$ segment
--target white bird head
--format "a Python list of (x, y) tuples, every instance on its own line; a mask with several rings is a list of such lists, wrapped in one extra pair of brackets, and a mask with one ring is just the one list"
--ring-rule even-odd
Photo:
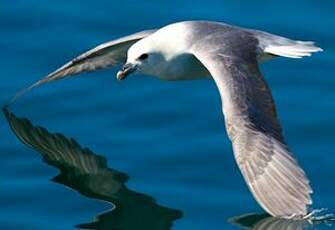
[(182, 39), (180, 35), (178, 36), (180, 28), (174, 24), (164, 27), (153, 34), (145, 38), (140, 40), (131, 46), (128, 50), (127, 55), (127, 59), (126, 63), (122, 68), (117, 74), (117, 79), (120, 80), (124, 79), (127, 76), (132, 73), (140, 73), (160, 77), (163, 75), (171, 74), (171, 67), (173, 63), (173, 60), (185, 51), (185, 47)]
[(146, 38), (139, 41), (130, 47), (127, 54), (127, 59), (126, 63), (122, 68), (117, 74), (117, 80), (121, 80), (130, 74), (135, 73), (141, 73), (151, 75), (156, 75), (156, 70), (159, 66), (159, 65), (165, 61), (164, 56), (160, 49), (154, 46), (155, 44), (150, 38)]

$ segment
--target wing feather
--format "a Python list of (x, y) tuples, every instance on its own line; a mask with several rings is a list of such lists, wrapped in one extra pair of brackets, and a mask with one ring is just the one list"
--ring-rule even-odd
[(143, 38), (148, 36), (157, 30), (147, 30), (133, 34), (114, 40), (104, 43), (80, 55), (62, 66), (53, 72), (49, 74), (32, 85), (18, 92), (11, 101), (10, 103), (14, 102), (16, 99), (29, 91), (34, 88), (48, 82), (61, 79), (70, 76), (78, 74), (83, 72), (87, 72), (108, 67), (112, 67), (118, 64), (122, 63), (126, 61), (127, 53), (128, 48), (139, 40)]
[(258, 203), (271, 215), (287, 218), (302, 217), (307, 214), (307, 208), (312, 202), (310, 195), (311, 191), (307, 177), (289, 150), (285, 142), (277, 115), (273, 99), (270, 90), (262, 76), (258, 67), (256, 50), (258, 41), (250, 33), (238, 31), (230, 31), (229, 34), (225, 33), (208, 36), (192, 47), (192, 52), (208, 70), (211, 74), (217, 85), (221, 96), (227, 131), (232, 142), (235, 159), (248, 186)]

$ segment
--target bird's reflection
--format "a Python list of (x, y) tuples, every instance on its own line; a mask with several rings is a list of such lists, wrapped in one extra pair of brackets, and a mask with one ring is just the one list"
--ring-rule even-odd
[(274, 217), (264, 213), (265, 214), (246, 214), (239, 216), (234, 217), (229, 219), (229, 222), (243, 229), (258, 230), (304, 230), (313, 229), (317, 225), (322, 224), (326, 224), (330, 226), (334, 221), (334, 215), (330, 214), (322, 216), (311, 218), (313, 219), (299, 220), (291, 220)]
[(307, 228), (312, 226), (311, 225), (307, 220), (290, 220), (278, 218), (273, 217), (267, 214), (246, 214), (232, 218), (228, 221), (230, 222), (242, 228), (242, 229), (259, 230), (302, 230), (309, 229)]
[(118, 229), (122, 230), (131, 229), (162, 230), (167, 230), (171, 228), (173, 221), (181, 217), (180, 211), (158, 205), (152, 197), (128, 189), (125, 184), (128, 178), (126, 174), (111, 168), (108, 168), (106, 158), (96, 154), (87, 148), (83, 148), (73, 139), (58, 133), (51, 133), (42, 127), (35, 127), (28, 119), (22, 118), (18, 118), (10, 111), (4, 110), (5, 115), (13, 131), (21, 142), (39, 152), (46, 163), (60, 169), (60, 174), (51, 180), (72, 188), (85, 196), (110, 202), (115, 206), (110, 210), (97, 216), (95, 221), (90, 223), (77, 225), (80, 229)]

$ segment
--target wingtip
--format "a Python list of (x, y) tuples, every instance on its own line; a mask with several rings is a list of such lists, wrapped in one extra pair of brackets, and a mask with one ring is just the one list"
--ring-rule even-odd
[(31, 85), (22, 89), (15, 94), (9, 101), (9, 102), (5, 104), (5, 107), (8, 107), (13, 104), (16, 100), (24, 95), (30, 91), (34, 88), (42, 84), (43, 83), (42, 79)]

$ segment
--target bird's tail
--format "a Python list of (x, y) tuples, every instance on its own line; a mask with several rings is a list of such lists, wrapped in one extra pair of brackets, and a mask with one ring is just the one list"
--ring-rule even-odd
[(310, 56), (314, 52), (319, 52), (324, 50), (316, 46), (314, 42), (310, 41), (301, 41), (293, 40), (283, 37), (264, 32), (258, 31), (253, 31), (253, 32), (259, 41), (259, 47), (263, 54), (270, 54), (270, 55), (286, 57), (291, 58), (301, 58), (306, 56)]

